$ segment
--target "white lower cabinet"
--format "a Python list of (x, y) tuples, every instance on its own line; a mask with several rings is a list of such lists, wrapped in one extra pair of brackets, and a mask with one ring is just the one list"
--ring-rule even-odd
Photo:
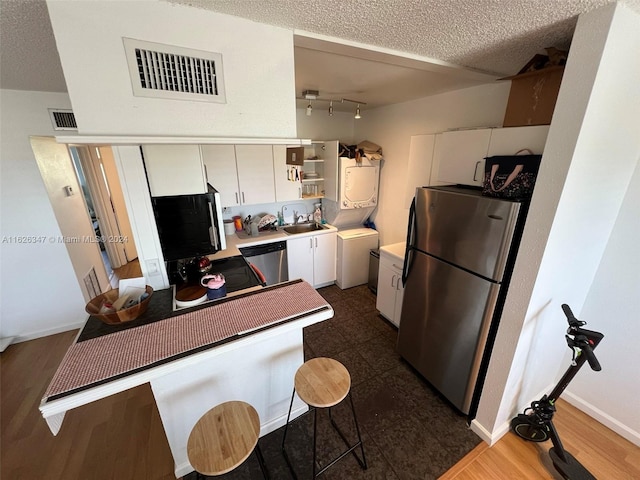
[(289, 270), (289, 280), (301, 278), (317, 288), (332, 284), (336, 281), (336, 268), (337, 236), (336, 232), (330, 232), (328, 233), (320, 233), (315, 235), (296, 238), (291, 238), (287, 240), (287, 258)]
[[(402, 308), (404, 289), (402, 283), (402, 257), (395, 256), (393, 247), (391, 252), (385, 251), (385, 247), (380, 248), (380, 258), (377, 290), (376, 307), (382, 315), (395, 325), (399, 327)], [(399, 246), (394, 250), (402, 251), (400, 245), (404, 246), (404, 244), (394, 244)]]

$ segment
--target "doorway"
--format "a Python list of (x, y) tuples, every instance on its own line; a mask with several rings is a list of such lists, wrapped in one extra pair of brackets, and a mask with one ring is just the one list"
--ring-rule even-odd
[(112, 287), (116, 287), (117, 280), (114, 276), (114, 269), (118, 269), (137, 259), (137, 251), (134, 243), (130, 224), (111, 148), (107, 146), (69, 146), (71, 156), (86, 204), (87, 210), (95, 236), (96, 242), (100, 249), (100, 253)]

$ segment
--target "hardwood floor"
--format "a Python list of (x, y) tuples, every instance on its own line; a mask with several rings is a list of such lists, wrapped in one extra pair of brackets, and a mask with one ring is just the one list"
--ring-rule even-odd
[[(560, 399), (554, 422), (565, 448), (569, 452), (598, 479), (627, 480), (640, 479), (640, 449), (571, 405)], [(521, 479), (563, 479), (556, 471), (547, 452), (552, 445), (550, 441), (540, 443), (526, 442), (510, 431), (490, 449), (485, 443), (478, 446), (461, 461), (442, 476), (440, 480), (467, 480), (490, 479), (502, 480)]]
[(141, 266), (140, 268), (139, 260), (137, 258), (118, 268), (113, 270), (113, 274), (110, 279), (111, 287), (114, 288), (118, 288), (119, 279), (136, 278), (142, 276)]

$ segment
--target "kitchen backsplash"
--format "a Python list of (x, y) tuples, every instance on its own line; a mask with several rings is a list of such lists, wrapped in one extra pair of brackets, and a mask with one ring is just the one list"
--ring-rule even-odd
[(244, 218), (248, 215), (256, 216), (257, 215), (272, 214), (277, 217), (277, 213), (278, 211), (282, 212), (283, 206), (292, 204), (303, 205), (306, 210), (299, 213), (305, 215), (312, 214), (314, 210), (314, 203), (318, 203), (319, 199), (308, 199), (304, 200), (300, 200), (253, 205), (230, 207), (223, 209), (223, 219), (231, 219), (233, 216), (238, 215)]

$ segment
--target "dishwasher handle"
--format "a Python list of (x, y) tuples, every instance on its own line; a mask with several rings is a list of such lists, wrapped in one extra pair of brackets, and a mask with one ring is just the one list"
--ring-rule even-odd
[(279, 241), (281, 242), (276, 242), (260, 245), (238, 248), (243, 256), (248, 258), (253, 256), (262, 255), (275, 252), (286, 250), (286, 241)]

